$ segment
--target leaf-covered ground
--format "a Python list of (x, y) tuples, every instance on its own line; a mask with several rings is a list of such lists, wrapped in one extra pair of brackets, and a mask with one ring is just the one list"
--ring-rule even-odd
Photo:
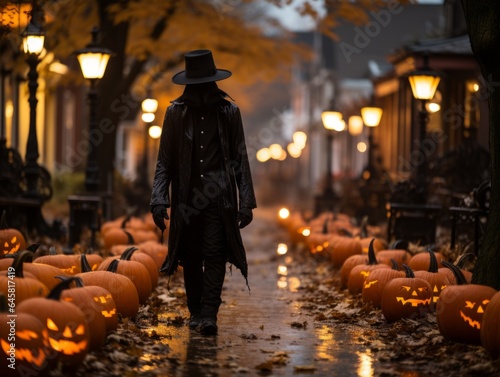
[[(339, 271), (333, 268), (326, 256), (312, 255), (301, 246), (291, 247), (286, 257), (287, 282), (301, 282), (285, 289), (275, 287), (282, 278), (275, 268), (286, 260), (276, 254), (276, 245), (287, 236), (273, 221), (257, 214), (256, 222), (245, 235), (248, 253), (262, 255), (251, 260), (250, 270), (262, 280), (275, 281), (266, 301), (273, 300), (277, 316), (267, 318), (264, 309), (253, 308), (254, 315), (239, 327), (224, 325), (234, 315), (244, 310), (241, 302), (246, 300), (247, 292), (239, 292), (242, 298), (236, 297), (235, 289), (224, 293), (225, 316), (220, 327), (225, 332), (232, 332), (231, 337), (219, 336), (219, 340), (191, 332), (186, 328), (187, 314), (181, 274), (177, 274), (169, 281), (164, 277), (160, 279), (160, 284), (135, 319), (120, 320), (119, 330), (108, 336), (105, 346), (101, 350), (91, 352), (76, 371), (59, 370), (51, 372), (53, 376), (124, 376), (261, 376), (313, 375), (318, 376), (500, 376), (500, 361), (494, 362), (482, 347), (448, 341), (439, 334), (434, 313), (423, 318), (402, 320), (392, 324), (387, 323), (379, 310), (363, 304), (359, 296), (352, 296), (346, 291), (339, 291)], [(359, 348), (364, 352), (352, 360), (352, 370), (344, 365), (339, 369), (333, 346), (337, 349)], [(313, 359), (301, 358), (297, 351), (302, 341), (306, 347), (318, 348)], [(258, 297), (258, 285), (264, 282), (254, 282), (252, 298)], [(330, 336), (336, 343), (319, 340)], [(272, 321), (279, 322), (277, 328), (272, 328)], [(240, 276), (230, 278), (241, 281)], [(335, 334), (345, 334), (342, 339)], [(318, 339), (309, 339), (319, 334)], [(242, 283), (241, 291), (246, 289)]]
[(321, 322), (350, 331), (354, 328), (359, 335), (359, 342), (366, 345), (380, 364), (374, 375), (383, 376), (402, 375), (421, 376), (436, 376), (440, 375), (459, 376), (500, 376), (500, 360), (494, 362), (481, 346), (463, 344), (446, 340), (441, 335), (437, 326), (435, 314), (428, 313), (425, 317), (416, 319), (405, 319), (389, 324), (383, 316), (381, 310), (362, 303), (361, 295), (351, 296), (347, 290), (340, 292), (338, 288), (339, 284), (339, 273), (325, 261), (319, 263), (313, 274), (309, 274), (309, 283), (303, 286), (301, 300), (308, 308), (316, 322)]

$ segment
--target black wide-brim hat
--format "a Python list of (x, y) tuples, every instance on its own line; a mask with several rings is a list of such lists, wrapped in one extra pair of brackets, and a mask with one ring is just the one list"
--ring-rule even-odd
[(195, 50), (185, 54), (185, 70), (175, 74), (172, 78), (173, 83), (182, 85), (193, 84), (198, 84), (217, 81), (226, 79), (232, 75), (231, 71), (216, 68), (211, 50)]

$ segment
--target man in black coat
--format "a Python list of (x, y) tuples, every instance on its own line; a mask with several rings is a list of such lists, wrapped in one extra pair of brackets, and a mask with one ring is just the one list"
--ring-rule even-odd
[(216, 68), (211, 51), (207, 50), (194, 50), (185, 55), (185, 70), (173, 76), (172, 81), (177, 84), (186, 85), (183, 94), (171, 103), (165, 115), (150, 205), (155, 223), (162, 231), (166, 228), (164, 219), (169, 219), (166, 209), (170, 207), (170, 223), (167, 258), (159, 271), (172, 275), (180, 264), (183, 268), (188, 308), (190, 312), (189, 328), (198, 330), (205, 335), (217, 334), (217, 315), (221, 301), (221, 295), (227, 261), (239, 269), (247, 281), (248, 274), (246, 256), (239, 229), (248, 225), (253, 219), (252, 211), (256, 206), (240, 111), (236, 105), (228, 100), (228, 95), (217, 87), (216, 82), (231, 77), (231, 72)]

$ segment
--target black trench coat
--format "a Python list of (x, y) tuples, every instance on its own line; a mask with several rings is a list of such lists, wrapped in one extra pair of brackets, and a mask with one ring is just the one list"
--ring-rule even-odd
[[(168, 275), (172, 275), (177, 269), (182, 250), (181, 237), (183, 227), (194, 209), (187, 206), (188, 194), (191, 171), (191, 166), (193, 142), (193, 117), (187, 105), (179, 101), (174, 101), (167, 110), (163, 125), (150, 205), (162, 204), (171, 207), (167, 257), (160, 270)], [(248, 270), (245, 251), (237, 221), (238, 208), (245, 207), (252, 209), (256, 207), (256, 203), (247, 153), (241, 116), (239, 109), (235, 104), (224, 99), (217, 104), (217, 119), (220, 144), (222, 166), (218, 181), (219, 195), (219, 206), (223, 219), (225, 229), (228, 255), (228, 262), (238, 268), (247, 280)]]

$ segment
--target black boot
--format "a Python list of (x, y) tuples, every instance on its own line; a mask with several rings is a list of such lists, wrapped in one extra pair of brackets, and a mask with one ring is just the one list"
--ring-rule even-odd
[(202, 317), (199, 329), (200, 329), (200, 333), (203, 335), (216, 335), (218, 330), (217, 323), (216, 325), (217, 320), (216, 317), (212, 316), (205, 316), (203, 317)]
[(198, 313), (192, 314), (194, 313), (192, 313), (189, 319), (188, 325), (190, 329), (195, 330), (200, 326), (202, 322), (202, 318), (200, 314)]

